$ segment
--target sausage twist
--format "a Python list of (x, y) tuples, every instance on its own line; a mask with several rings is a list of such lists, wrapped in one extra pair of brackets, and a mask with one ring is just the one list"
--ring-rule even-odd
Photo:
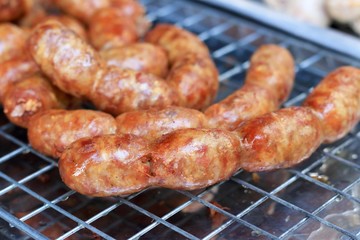
[[(90, 138), (84, 138), (74, 142), (62, 154), (59, 161), (59, 171), (64, 182), (71, 188), (85, 195), (98, 196), (107, 196), (126, 195), (153, 186), (190, 190), (205, 187), (228, 178), (241, 168), (250, 171), (261, 171), (293, 166), (310, 156), (324, 140), (329, 141), (327, 126), (323, 128), (331, 118), (339, 121), (338, 114), (347, 125), (337, 132), (337, 138), (343, 135), (343, 131), (347, 131), (359, 121), (360, 105), (343, 105), (337, 97), (320, 98), (329, 94), (334, 91), (328, 86), (337, 86), (339, 81), (357, 80), (360, 70), (352, 67), (343, 67), (329, 74), (306, 100), (303, 107), (289, 107), (245, 121), (232, 131), (217, 129), (182, 129), (171, 132), (150, 142), (140, 137), (129, 134), (107, 135)], [(319, 96), (322, 104), (336, 106), (326, 115), (315, 105), (308, 104), (315, 96)], [(349, 92), (348, 87), (337, 87), (335, 95), (341, 96)], [(351, 85), (358, 94), (360, 89), (358, 82), (352, 81)], [(354, 101), (358, 103), (360, 97), (351, 95)], [(345, 111), (339, 106), (346, 106)], [(354, 121), (353, 112), (357, 113)]]
[[(89, 99), (99, 109), (110, 113), (114, 115), (133, 110), (153, 108), (162, 108), (172, 105), (177, 105), (200, 108), (207, 106), (215, 97), (218, 87), (218, 76), (215, 65), (209, 58), (193, 53), (189, 53), (174, 63), (174, 69), (169, 73), (170, 79), (166, 81), (151, 75), (133, 70), (108, 67), (98, 53), (71, 31), (55, 21), (48, 21), (39, 25), (30, 36), (29, 41), (30, 52), (44, 73), (63, 91), (75, 96)], [(188, 33), (176, 27), (176, 31)], [(193, 90), (200, 90), (200, 94)]]

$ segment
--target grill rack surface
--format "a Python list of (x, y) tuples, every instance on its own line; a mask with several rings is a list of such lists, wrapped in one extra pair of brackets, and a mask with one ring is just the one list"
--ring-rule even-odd
[[(0, 215), (0, 232), (4, 238), (19, 239), (67, 239), (241, 239), (360, 239), (360, 129), (359, 125), (347, 136), (335, 143), (321, 146), (308, 160), (294, 168), (265, 173), (249, 174), (241, 170), (229, 180), (203, 190), (191, 192), (162, 189), (149, 189), (124, 198), (88, 198), (68, 189), (61, 181), (57, 169), (57, 162), (38, 153), (29, 147), (25, 131), (9, 123), (2, 113), (0, 120)], [(177, 24), (197, 34), (209, 47), (220, 74), (221, 85), (217, 100), (220, 100), (242, 86), (249, 58), (258, 46), (267, 43), (275, 43), (287, 47), (296, 59), (296, 83), (289, 99), (283, 106), (299, 105), (311, 90), (325, 75), (339, 66), (350, 65), (359, 67), (360, 61), (343, 56), (269, 28), (262, 26), (238, 16), (197, 3), (187, 1), (155, 0), (142, 0), (148, 11), (148, 17), (155, 23), (164, 22)]]

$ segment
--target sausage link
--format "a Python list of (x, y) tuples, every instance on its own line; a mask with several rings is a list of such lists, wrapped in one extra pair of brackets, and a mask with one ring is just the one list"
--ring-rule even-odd
[[(294, 60), (287, 50), (281, 47), (273, 45), (264, 45), (254, 52), (251, 58), (250, 67), (247, 74), (244, 86), (223, 100), (209, 107), (205, 112), (206, 115), (209, 119), (209, 124), (213, 126), (232, 130), (236, 128), (242, 121), (273, 111), (279, 108), (281, 103), (286, 99), (292, 88), (294, 80)], [(286, 68), (281, 67), (284, 65)]]
[(176, 105), (179, 98), (171, 86), (165, 81), (153, 75), (143, 73), (128, 69), (119, 69), (115, 67), (109, 67), (106, 73), (97, 83), (94, 87), (94, 91), (90, 94), (89, 98), (97, 108), (114, 115), (118, 115), (124, 112), (142, 109), (156, 108), (159, 109), (172, 105)]
[(37, 65), (31, 57), (27, 53), (22, 55), (14, 58), (4, 62), (0, 64), (0, 98), (1, 104), (3, 101), (3, 97), (9, 85), (16, 82), (20, 81), (26, 78), (31, 76), (39, 71), (39, 69)]
[(180, 58), (189, 53), (196, 53), (205, 56), (209, 56), (209, 51), (206, 45), (195, 35), (190, 32), (180, 28), (173, 25), (165, 24), (158, 24), (152, 30), (147, 33), (145, 37), (145, 41), (163, 47), (167, 51), (169, 58), (170, 64), (173, 64), (177, 58)]
[(19, 18), (24, 14), (26, 13), (27, 7), (26, 0), (0, 0), (0, 22), (4, 22), (11, 21), (15, 20)]
[(93, 46), (98, 50), (103, 49), (109, 49), (126, 45), (137, 41), (139, 37), (138, 32), (137, 34), (136, 24), (134, 20), (125, 16), (124, 15), (123, 10), (116, 8), (104, 8), (99, 10), (91, 17), (89, 25), (89, 34), (90, 40)]
[(294, 82), (294, 71), (295, 73), (294, 61), (291, 55), (287, 49), (271, 44), (260, 46), (260, 48), (252, 55), (250, 62), (250, 67), (247, 73), (245, 83), (249, 83), (256, 84), (265, 88), (273, 92), (274, 96), (278, 97), (279, 104), (283, 103), (288, 97), (292, 89)]
[(239, 167), (240, 149), (240, 144), (239, 139), (236, 134), (224, 130), (214, 129), (181, 129), (168, 134), (161, 138), (157, 144), (153, 148), (150, 161), (152, 178), (150, 180), (152, 185), (176, 189), (192, 190), (205, 187), (226, 179), (233, 175)]
[(110, 1), (108, 0), (85, 0), (87, 1), (81, 0), (55, 0), (55, 4), (62, 10), (70, 15), (71, 15), (86, 23), (88, 23), (93, 14), (98, 10), (102, 8), (109, 7), (110, 5)]
[(339, 68), (329, 74), (320, 82), (304, 101), (303, 105), (310, 107), (321, 114), (325, 135), (325, 142), (329, 143), (337, 140), (341, 138), (355, 126), (359, 122), (360, 116), (360, 69), (348, 66)]
[(1, 63), (24, 54), (24, 50), (26, 47), (26, 43), (27, 33), (16, 25), (9, 23), (1, 23), (0, 26), (0, 63)]
[(71, 30), (65, 27), (57, 21), (50, 20), (38, 25), (30, 36), (28, 45), (31, 53), (34, 59), (38, 64), (43, 72), (51, 79), (53, 83), (63, 91), (77, 97), (84, 97), (90, 95), (93, 86), (98, 79), (102, 77), (103, 71), (105, 68), (105, 64), (97, 52), (88, 45)]
[(66, 15), (49, 15), (44, 17), (38, 20), (40, 21), (38, 22), (32, 26), (30, 27), (34, 27), (37, 24), (41, 22), (44, 22), (50, 20), (58, 21), (66, 27), (70, 29), (74, 32), (80, 37), (84, 40), (87, 41), (87, 33), (84, 26), (83, 26), (81, 22), (80, 22), (76, 19), (70, 16)]
[(209, 121), (209, 125), (214, 128), (222, 128), (226, 129), (231, 130), (235, 129), (240, 123), (244, 121), (269, 112), (276, 110), (278, 107), (278, 101), (276, 97), (275, 98), (271, 91), (257, 85), (249, 84), (245, 84), (243, 87), (233, 93), (223, 100), (218, 103), (212, 105), (204, 112)]
[(241, 152), (240, 167), (245, 170), (251, 172), (264, 171), (293, 166), (311, 155), (323, 141), (323, 132), (321, 119), (316, 112), (309, 108), (301, 107), (286, 108), (246, 121), (238, 127), (235, 131), (241, 139)]
[(174, 62), (168, 75), (167, 79), (179, 93), (181, 106), (197, 109), (203, 109), (211, 104), (215, 98), (219, 87), (218, 73), (216, 67), (210, 58), (203, 55), (192, 53), (188, 53)]
[(161, 110), (152, 109), (148, 110), (136, 111), (124, 113), (116, 117), (117, 129), (117, 134), (132, 134), (143, 138), (152, 141), (166, 134), (178, 129), (191, 128), (203, 128), (207, 127), (207, 121), (203, 113), (193, 109), (178, 107), (168, 107)]
[(147, 142), (140, 137), (126, 134), (122, 135), (105, 135), (97, 137), (87, 138), (83, 138), (73, 143), (62, 155), (59, 161), (59, 169), (62, 179), (67, 186), (83, 194), (93, 196), (117, 196), (125, 195), (142, 190), (148, 186), (150, 174), (150, 167), (147, 157), (148, 151), (149, 153)]
[(40, 76), (34, 76), (15, 83), (9, 86), (4, 96), (3, 106), (4, 108), (4, 112), (9, 120), (16, 125), (26, 128), (30, 121), (31, 116), (47, 109), (66, 108), (72, 104), (72, 98), (54, 87), (47, 80)]
[(111, 4), (113, 8), (121, 9), (123, 11), (123, 15), (132, 19), (133, 19), (136, 24), (136, 26), (137, 32), (139, 36), (144, 36), (144, 35), (148, 30), (150, 26), (150, 24), (148, 20), (145, 16), (146, 11), (145, 10), (144, 6), (137, 1), (135, 0), (110, 0)]
[(65, 92), (77, 97), (79, 96), (84, 97), (92, 101), (96, 107), (100, 109), (116, 115), (126, 111), (131, 111), (140, 109), (161, 108), (172, 105), (178, 105), (179, 97), (175, 89), (167, 82), (155, 76), (128, 69), (120, 69), (113, 67), (106, 67), (104, 62), (95, 50), (94, 50), (70, 30), (64, 27), (57, 22), (52, 21), (48, 21), (39, 25), (29, 39), (31, 52), (35, 60), (46, 75), (50, 77), (55, 85)]
[(34, 149), (46, 155), (53, 157), (59, 157), (64, 150), (73, 142), (78, 139), (85, 137), (95, 136), (107, 134), (114, 134), (116, 131), (116, 124), (115, 120), (111, 115), (101, 112), (89, 110), (70, 110), (53, 109), (40, 112), (34, 115), (31, 119), (28, 126), (28, 138), (31, 145)]
[(161, 48), (155, 45), (147, 43), (134, 43), (123, 47), (113, 48), (101, 51), (100, 52), (101, 57), (105, 60), (108, 66), (115, 66), (119, 68), (127, 68), (142, 72), (149, 73), (156, 75), (159, 77), (166, 77), (168, 70), (168, 60), (165, 51)]
[(151, 186), (167, 187), (190, 190), (207, 186), (230, 177), (238, 168), (239, 148), (240, 143), (235, 134), (222, 130), (210, 129), (183, 129), (171, 133), (161, 138), (155, 148), (149, 145), (143, 138), (128, 134), (99, 136), (94, 138), (83, 138), (73, 143), (62, 155), (59, 161), (60, 174), (64, 182), (71, 188), (83, 194), (93, 196), (114, 196), (130, 194)]

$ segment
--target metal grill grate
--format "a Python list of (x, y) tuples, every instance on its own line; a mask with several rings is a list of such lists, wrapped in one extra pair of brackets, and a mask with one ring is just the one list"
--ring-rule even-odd
[[(229, 180), (204, 190), (191, 192), (162, 189), (151, 189), (123, 198), (89, 198), (71, 191), (61, 182), (57, 169), (57, 162), (39, 154), (28, 146), (25, 130), (16, 127), (8, 122), (4, 116), (0, 114), (0, 218), (0, 231), (4, 238), (35, 239), (57, 238), (82, 239), (96, 238), (113, 239), (241, 239), (355, 239), (360, 237), (360, 125), (341, 140), (331, 145), (324, 145), (306, 161), (294, 168), (259, 174), (251, 174), (240, 171)], [(342, 65), (360, 66), (360, 61), (344, 57), (312, 44), (306, 43), (287, 35), (257, 24), (243, 18), (193, 2), (164, 0), (144, 0), (150, 19), (154, 22), (170, 22), (181, 26), (197, 34), (209, 46), (220, 73), (221, 84), (218, 101), (242, 86), (249, 58), (257, 47), (265, 43), (276, 43), (287, 47), (295, 56), (297, 67), (296, 84), (289, 100), (283, 106), (299, 105), (311, 89), (330, 71)]]

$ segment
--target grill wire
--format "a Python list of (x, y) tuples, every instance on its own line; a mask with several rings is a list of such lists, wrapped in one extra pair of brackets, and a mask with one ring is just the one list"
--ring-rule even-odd
[[(57, 167), (57, 162), (38, 153), (29, 147), (25, 131), (9, 123), (2, 113), (0, 121), (0, 232), (4, 238), (19, 239), (93, 239), (245, 239), (360, 239), (360, 124), (350, 134), (333, 144), (321, 146), (307, 161), (293, 168), (265, 173), (251, 174), (240, 170), (229, 180), (203, 190), (191, 192), (162, 189), (151, 189), (123, 198), (89, 198), (70, 190), (61, 182)], [(350, 65), (359, 67), (360, 61), (352, 59), (291, 37), (268, 27), (262, 26), (236, 15), (212, 8), (206, 5), (187, 1), (155, 0), (142, 0), (148, 11), (148, 18), (155, 23), (164, 22), (176, 24), (196, 33), (209, 47), (220, 74), (221, 85), (217, 101), (241, 87), (249, 62), (249, 58), (258, 46), (267, 43), (275, 43), (287, 47), (296, 58), (296, 83), (289, 99), (283, 106), (299, 105), (311, 90), (325, 75), (339, 66)]]

